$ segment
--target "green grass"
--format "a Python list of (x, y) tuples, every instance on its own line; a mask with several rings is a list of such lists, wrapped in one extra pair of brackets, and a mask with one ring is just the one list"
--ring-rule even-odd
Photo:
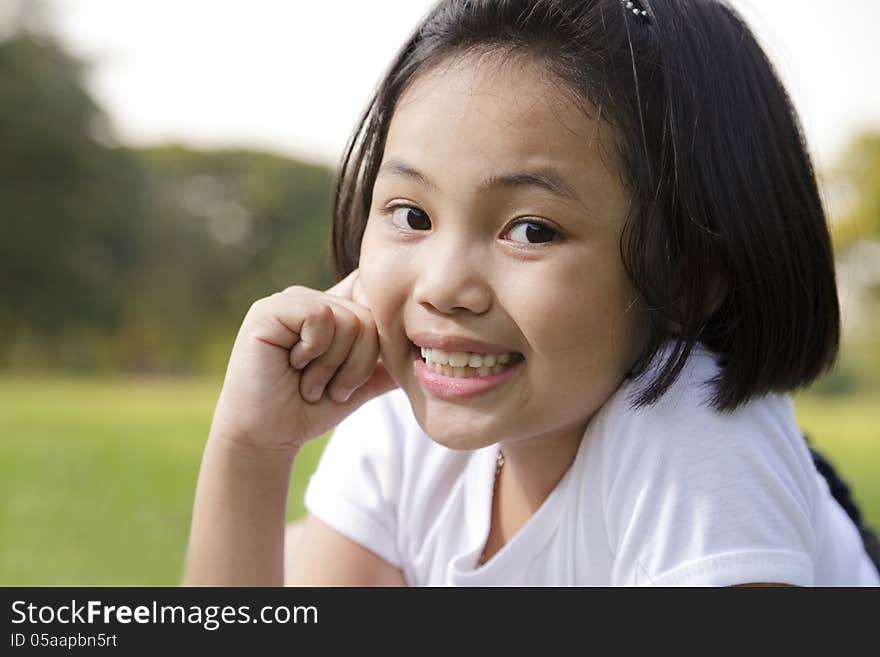
[[(0, 569), (0, 586), (78, 585), (177, 585), (181, 579), (198, 468), (221, 380), (142, 380), (0, 375)], [(856, 498), (874, 527), (880, 527), (880, 455), (877, 444), (880, 409), (872, 397), (833, 399), (804, 395), (797, 400), (799, 419), (817, 447), (830, 458), (852, 487)], [(303, 491), (327, 438), (309, 442), (294, 466), (289, 502), (290, 519), (303, 515)]]
[[(174, 586), (181, 580), (198, 468), (221, 380), (140, 381), (113, 379), (5, 376), (0, 379), (0, 499), (0, 585), (13, 586), (35, 585), (117, 585)], [(303, 492), (327, 437), (308, 443), (294, 465), (288, 508), (290, 519), (303, 515)]]
[(827, 458), (850, 487), (852, 496), (857, 503), (868, 523), (876, 532), (880, 533), (880, 439), (880, 402), (875, 395), (862, 394), (850, 397), (824, 397), (816, 395), (803, 395), (796, 398), (795, 403), (799, 424), (807, 434), (812, 445)]

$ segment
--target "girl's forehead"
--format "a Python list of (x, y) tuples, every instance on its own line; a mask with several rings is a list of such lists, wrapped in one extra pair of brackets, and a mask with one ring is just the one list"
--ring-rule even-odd
[(419, 74), (402, 95), (396, 107), (395, 114), (414, 110), (424, 112), (426, 104), (439, 104), (459, 117), (470, 112), (488, 112), (503, 125), (529, 124), (555, 126), (560, 123), (572, 124), (571, 129), (595, 128), (596, 113), (590, 101), (575, 94), (572, 89), (550, 70), (546, 63), (526, 55), (513, 55), (506, 58), (496, 53), (472, 53), (447, 57)]
[(507, 58), (468, 55), (448, 59), (420, 74), (401, 97), (395, 108), (386, 142), (386, 155), (407, 161), (448, 166), (452, 159), (460, 169), (468, 166), (502, 168), (530, 162), (554, 166), (564, 173), (573, 185), (580, 186), (604, 179), (612, 169), (614, 134), (606, 122), (596, 119), (592, 104), (586, 99), (581, 100), (541, 62), (525, 56)]

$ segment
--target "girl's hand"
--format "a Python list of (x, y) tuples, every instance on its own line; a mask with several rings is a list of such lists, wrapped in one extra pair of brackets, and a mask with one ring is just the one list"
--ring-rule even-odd
[(211, 428), (211, 435), (240, 444), (269, 448), (298, 450), (303, 444), (331, 429), (367, 400), (398, 387), (379, 359), (378, 333), (355, 271), (325, 292), (294, 286), (254, 302), (245, 317), (234, 344)]

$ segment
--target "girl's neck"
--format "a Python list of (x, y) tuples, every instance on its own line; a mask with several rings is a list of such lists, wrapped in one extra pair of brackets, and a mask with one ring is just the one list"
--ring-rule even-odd
[(512, 511), (512, 516), (519, 517), (525, 516), (527, 520), (541, 505), (554, 489), (574, 461), (586, 427), (581, 426), (567, 429), (555, 436), (541, 436), (537, 438), (501, 443), (500, 447), (504, 457), (504, 464), (499, 475), (497, 492), (499, 511)]
[(482, 556), (482, 560), (488, 560), (506, 544), (529, 520), (555, 488), (575, 459), (586, 427), (560, 433), (557, 437), (543, 436), (533, 439), (501, 443), (501, 449), (504, 456), (504, 463), (499, 473), (492, 501), (489, 532)]

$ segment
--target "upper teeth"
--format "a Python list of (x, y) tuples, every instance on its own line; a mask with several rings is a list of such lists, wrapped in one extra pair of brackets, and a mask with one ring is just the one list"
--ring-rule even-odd
[(497, 354), (481, 354), (466, 352), (447, 352), (440, 349), (423, 348), (421, 350), (422, 357), (428, 362), (443, 365), (449, 365), (453, 367), (463, 367), (468, 366), (472, 368), (488, 367), (492, 367), (498, 364), (503, 365), (508, 363), (513, 355), (513, 353)]

